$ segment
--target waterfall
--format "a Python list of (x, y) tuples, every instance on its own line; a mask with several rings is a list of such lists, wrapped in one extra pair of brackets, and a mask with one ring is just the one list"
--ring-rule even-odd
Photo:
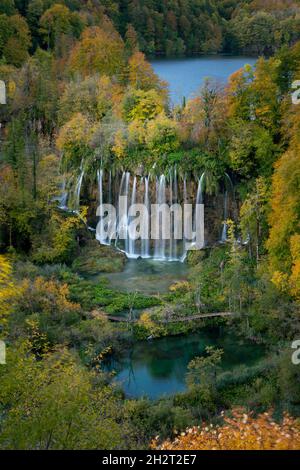
[(77, 213), (79, 211), (80, 207), (80, 200), (81, 188), (84, 175), (84, 171), (85, 170), (81, 169), (81, 172), (78, 177), (77, 180), (75, 187), (74, 196), (74, 209)]
[[(188, 201), (187, 195), (187, 191), (186, 176), (184, 176), (183, 187), (183, 201), (185, 206), (187, 205)], [(187, 248), (186, 246), (186, 242), (185, 235), (183, 232), (183, 252), (182, 257), (185, 258)]]
[(123, 220), (120, 219), (119, 209), (118, 204), (119, 206), (119, 198), (122, 194), (126, 173), (124, 172), (123, 171), (119, 189), (119, 193), (117, 194), (116, 201), (116, 206), (118, 209), (117, 213), (116, 230), (115, 246), (117, 247), (118, 241), (122, 223), (123, 223)]
[[(169, 258), (172, 259), (173, 255), (173, 247), (174, 229), (174, 224), (172, 218), (171, 220), (171, 237), (169, 243)], [(173, 204), (173, 185), (172, 170), (170, 170), (170, 176), (169, 174), (170, 180), (169, 184), (170, 186), (169, 199), (169, 203), (171, 207)]]
[[(177, 260), (177, 245), (178, 241), (179, 240), (175, 239), (174, 228), (174, 223), (173, 225), (173, 229), (171, 232), (171, 238), (170, 242), (172, 245), (172, 253), (173, 259)], [(174, 173), (174, 204), (175, 206), (178, 202), (178, 189), (177, 170), (175, 166)]]
[[(136, 241), (132, 236), (129, 229), (127, 227), (128, 243), (129, 248), (126, 252), (129, 258), (137, 258), (138, 256), (135, 251)], [(132, 205), (136, 204), (136, 190), (137, 180), (136, 175), (134, 178), (132, 191), (131, 200), (131, 205)], [(128, 226), (132, 219), (128, 217)]]
[(109, 204), (112, 204), (112, 174), (110, 170), (109, 175), (109, 190), (108, 188), (109, 201), (108, 199)]
[(227, 235), (228, 227), (227, 223), (228, 217), (228, 204), (229, 200), (228, 191), (228, 187), (226, 183), (229, 183), (230, 190), (232, 194), (233, 201), (235, 202), (235, 195), (234, 186), (230, 177), (226, 172), (225, 174), (225, 185), (224, 200), (223, 225), (221, 238), (221, 242), (225, 243), (227, 240)]
[[(203, 194), (204, 190), (205, 177), (205, 173), (204, 171), (198, 181), (198, 185), (196, 199), (196, 205), (201, 204), (203, 204), (204, 200)], [(196, 207), (194, 211), (193, 222), (193, 230), (195, 233), (196, 229)]]
[(142, 239), (142, 257), (145, 258), (149, 258), (150, 256), (149, 236), (150, 232), (150, 208), (149, 187), (149, 177), (145, 177), (144, 180), (144, 204), (148, 212), (148, 238), (146, 238)]
[[(166, 259), (165, 252), (165, 241), (163, 238), (163, 232), (162, 234), (163, 224), (161, 214), (158, 214), (156, 222), (159, 230), (158, 237), (155, 241), (154, 258), (163, 260)], [(158, 183), (158, 179), (157, 181), (156, 200), (156, 204), (160, 206), (166, 203), (166, 188), (165, 175), (161, 175)]]
[(103, 203), (103, 170), (101, 169), (102, 170), (98, 170), (97, 174), (98, 180), (99, 198), (99, 205), (102, 205)]
[(125, 188), (123, 196), (125, 196), (126, 197), (127, 205), (126, 211), (123, 217), (123, 222), (122, 226), (124, 231), (125, 241), (125, 253), (128, 254), (129, 252), (129, 234), (128, 209), (128, 197), (129, 193), (130, 177), (130, 173), (126, 171), (125, 180)]
[[(101, 169), (97, 171), (98, 186), (99, 198), (99, 206), (103, 205), (104, 200), (103, 195), (103, 170)], [(103, 244), (108, 244), (107, 239), (108, 238), (104, 236), (104, 219), (105, 218), (101, 217), (100, 224), (100, 235), (97, 231), (96, 237), (99, 242)]]
[(225, 190), (224, 197), (224, 217), (221, 239), (221, 240), (224, 244), (227, 240), (227, 233), (228, 225), (227, 227), (228, 211), (228, 192), (229, 191)]
[(56, 199), (59, 203), (58, 207), (60, 208), (58, 209), (66, 210), (68, 209), (67, 205), (68, 199), (68, 192), (66, 188), (66, 180), (64, 177), (61, 189), (61, 195)]
[[(183, 229), (183, 240), (177, 240), (177, 230), (175, 226), (175, 215), (180, 213), (176, 205), (193, 203), (193, 209), (191, 215), (192, 221), (185, 220), (191, 225), (195, 234), (197, 228), (195, 204), (200, 205), (204, 203), (204, 196), (206, 177), (207, 173), (203, 172), (197, 182), (197, 190), (193, 202), (191, 199), (193, 182), (185, 174), (180, 182), (180, 186), (176, 167), (170, 170), (167, 177), (163, 174), (154, 177), (154, 168), (145, 176), (132, 175), (127, 171), (112, 176), (112, 171), (105, 173), (101, 165), (97, 173), (99, 205), (106, 203), (113, 204), (116, 210), (114, 215), (111, 219), (107, 218), (108, 211), (100, 220), (100, 230), (96, 232), (96, 237), (100, 243), (109, 245), (114, 243), (117, 248), (125, 252), (129, 258), (153, 258), (157, 260), (185, 260), (190, 243)], [(67, 210), (67, 204), (71, 205), (70, 209), (79, 212), (81, 191), (84, 175), (83, 162), (80, 167), (80, 171), (68, 184), (64, 180), (61, 187), (62, 193), (58, 199), (59, 208)], [(144, 203), (148, 219), (142, 220), (140, 229), (141, 235), (140, 239), (134, 241), (129, 230), (130, 225), (136, 217), (129, 214), (129, 207), (138, 203)], [(234, 187), (229, 175), (225, 173), (224, 202), (221, 241), (226, 243), (228, 227), (226, 222), (229, 216), (229, 197), (234, 201)], [(156, 234), (157, 238), (152, 245), (151, 236), (155, 232), (151, 226), (154, 218), (151, 210), (152, 194), (158, 207), (162, 207), (156, 216), (157, 221)], [(170, 227), (168, 241), (163, 229), (165, 223), (169, 223), (169, 219), (163, 221), (164, 205), (166, 210), (168, 206), (174, 206), (174, 210), (170, 211)], [(205, 227), (201, 226), (197, 229), (203, 233)], [(147, 226), (148, 233), (147, 237), (144, 230)], [(72, 188), (71, 192), (67, 190), (68, 186)], [(182, 214), (185, 217), (184, 210)]]
[(196, 204), (203, 204), (203, 195), (204, 189), (205, 175), (205, 171), (201, 176), (199, 180), (198, 189), (197, 191)]

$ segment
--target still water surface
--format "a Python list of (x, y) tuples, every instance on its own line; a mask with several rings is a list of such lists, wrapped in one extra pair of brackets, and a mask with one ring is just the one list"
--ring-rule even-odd
[(109, 286), (114, 289), (125, 292), (138, 292), (147, 295), (153, 295), (166, 293), (171, 285), (178, 281), (185, 280), (188, 274), (188, 268), (187, 264), (175, 261), (173, 262), (153, 260), (154, 259), (136, 259), (138, 260), (128, 259), (122, 272), (107, 274), (103, 274), (97, 277), (99, 278), (103, 277), (109, 280)]
[(215, 56), (203, 56), (194, 58), (156, 59), (151, 61), (154, 70), (160, 78), (168, 82), (169, 86), (171, 103), (176, 104), (181, 104), (184, 96), (187, 99), (192, 97), (199, 89), (203, 84), (206, 78), (211, 78), (217, 80), (222, 83), (226, 83), (230, 75), (247, 64), (254, 65), (258, 58), (245, 56), (234, 56), (219, 55)]
[(241, 366), (249, 367), (255, 365), (264, 355), (263, 347), (240, 339), (228, 333), (221, 332), (218, 328), (211, 330), (204, 330), (185, 336), (168, 337), (150, 341), (138, 342), (133, 347), (124, 357), (110, 363), (108, 369), (117, 371), (115, 379), (122, 387), (128, 397), (139, 397), (146, 396), (152, 399), (157, 399), (163, 396), (171, 395), (186, 390), (186, 376), (188, 363), (194, 358), (205, 354), (205, 347), (210, 346), (220, 348), (224, 351), (221, 368), (223, 372), (236, 369)]

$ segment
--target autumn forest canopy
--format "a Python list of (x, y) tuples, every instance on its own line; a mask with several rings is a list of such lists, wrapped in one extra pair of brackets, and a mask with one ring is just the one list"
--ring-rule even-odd
[(85, 28), (99, 26), (104, 16), (109, 18), (130, 51), (135, 46), (148, 55), (164, 55), (168, 56), (218, 53), (222, 52), (231, 53), (271, 54), (281, 46), (293, 44), (300, 37), (299, 2), (290, 0), (178, 0), (140, 0), (115, 2), (110, 0), (57, 0), (2, 0), (0, 7), (0, 57), (6, 63), (19, 66), (38, 48), (53, 50), (58, 54), (69, 49), (79, 37)]
[[(219, 449), (295, 449), (300, 447), (300, 366), (292, 362), (292, 343), (300, 338), (300, 105), (292, 99), (293, 83), (300, 79), (300, 2), (289, 0), (162, 0), (104, 1), (1, 0), (0, 5), (0, 79), (6, 85), (6, 104), (0, 105), (0, 340), (6, 344), (6, 364), (0, 364), (0, 449)], [(221, 226), (215, 215), (229, 189), (223, 181), (230, 181), (231, 203), (224, 240), (211, 242), (202, 250), (189, 252), (185, 261), (188, 271), (185, 279), (176, 280), (162, 293), (121, 290), (110, 283), (109, 275), (122, 273), (128, 261), (123, 252), (96, 242), (94, 231), (100, 168), (109, 175), (112, 187), (125, 172), (142, 178), (152, 172), (154, 178), (175, 173), (181, 195), (188, 181), (190, 192), (198, 193), (192, 182), (205, 175), (204, 197), (209, 209), (209, 227)], [(263, 352), (256, 362), (226, 368), (226, 351), (211, 345), (187, 363), (184, 391), (156, 399), (127, 397), (108, 364), (115, 363), (136, 345), (192, 335), (204, 331), (226, 333), (236, 341), (237, 348), (251, 346)], [(219, 53), (250, 54), (258, 58), (255, 66), (246, 65), (229, 77), (226, 84), (207, 78), (193, 98), (176, 105), (170, 103), (168, 85), (156, 75), (148, 59), (151, 55), (172, 56)], [(58, 207), (63, 191), (68, 191), (68, 207)], [(229, 317), (207, 318), (215, 312), (231, 313)]]

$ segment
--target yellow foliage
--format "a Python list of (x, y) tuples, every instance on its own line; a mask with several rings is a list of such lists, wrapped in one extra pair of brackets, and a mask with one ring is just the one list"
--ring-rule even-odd
[(281, 271), (275, 271), (273, 274), (272, 279), (271, 279), (273, 283), (277, 288), (279, 291), (283, 292), (287, 292), (289, 287), (289, 278), (288, 274), (280, 272)]
[(151, 120), (147, 123), (146, 143), (150, 151), (154, 154), (160, 155), (165, 153), (166, 154), (173, 152), (177, 150), (179, 146), (179, 139), (178, 124), (172, 120), (168, 117), (162, 112), (157, 116)]
[(4, 256), (0, 254), (0, 323), (6, 322), (7, 315), (9, 314), (12, 304), (12, 302), (16, 294), (16, 291), (12, 279), (12, 269), (11, 264), (8, 259)]
[(140, 121), (139, 120), (135, 120), (128, 124), (128, 130), (129, 142), (138, 145), (143, 145), (145, 142), (145, 128), (144, 124)]
[(76, 143), (79, 145), (84, 144), (88, 144), (91, 136), (91, 129), (90, 124), (88, 120), (84, 115), (80, 113), (76, 113), (71, 119), (71, 120), (64, 125), (61, 129), (56, 143), (59, 150), (68, 150), (69, 147), (73, 147)]
[[(152, 89), (148, 91), (140, 90), (135, 90), (130, 98), (131, 98), (132, 102), (129, 109), (125, 110), (125, 117), (128, 122), (135, 120), (139, 120), (144, 122), (152, 119), (164, 112), (164, 101), (160, 94), (155, 90)], [(127, 98), (125, 96), (125, 104)], [(126, 103), (125, 106), (126, 109)]]
[(184, 293), (188, 292), (191, 288), (191, 287), (188, 281), (177, 281), (176, 283), (172, 284), (169, 288), (170, 292)]
[(282, 279), (277, 272), (284, 273), (288, 275), (283, 278), (285, 285), (285, 290), (298, 299), (300, 298), (300, 276), (299, 272), (300, 258), (300, 247), (299, 236), (300, 220), (299, 216), (300, 202), (300, 142), (299, 137), (300, 111), (296, 105), (293, 116), (287, 115), (290, 123), (289, 136), (291, 140), (290, 148), (283, 154), (276, 164), (275, 171), (272, 181), (272, 189), (271, 206), (272, 210), (269, 217), (270, 231), (267, 247), (269, 251), (270, 269), (274, 272), (273, 281), (277, 286), (282, 286)]
[(23, 295), (19, 302), (20, 307), (28, 311), (36, 312), (41, 311), (56, 314), (67, 312), (79, 310), (79, 305), (68, 300), (69, 290), (67, 284), (60, 284), (59, 282), (52, 280), (46, 280), (42, 277), (38, 277), (32, 282), (26, 278), (22, 283), (23, 291)]
[(105, 74), (110, 76), (115, 73), (119, 73), (124, 61), (124, 45), (122, 40), (116, 30), (110, 32), (100, 28), (97, 26), (86, 28), (83, 33), (80, 42), (77, 44), (72, 52), (69, 63), (70, 69), (73, 72), (78, 72), (84, 76), (87, 76), (96, 73)]
[(161, 91), (162, 95), (166, 99), (166, 90), (167, 84), (159, 80), (158, 76), (155, 73), (150, 63), (145, 59), (145, 55), (140, 52), (135, 52), (130, 58), (128, 64), (128, 77), (130, 85), (131, 85), (137, 89), (147, 90), (156, 89)]
[(290, 277), (290, 287), (292, 295), (294, 296), (300, 301), (300, 234), (296, 234), (291, 237), (290, 245), (291, 247), (292, 263), (293, 261), (292, 269), (292, 273)]
[(286, 413), (280, 425), (274, 421), (270, 413), (264, 413), (255, 418), (247, 414), (242, 410), (238, 409), (233, 411), (232, 418), (224, 417), (225, 422), (222, 426), (205, 425), (198, 427), (189, 428), (173, 441), (166, 441), (160, 446), (155, 439), (152, 443), (152, 448), (164, 450), (298, 450), (300, 446), (300, 424)]
[(121, 85), (113, 82), (111, 78), (107, 76), (102, 76), (98, 82), (97, 110), (100, 117), (102, 117), (108, 110), (111, 106), (112, 111), (117, 117), (121, 117), (122, 113), (121, 105), (123, 98), (123, 89)]
[(126, 138), (125, 140), (124, 134), (122, 130), (118, 130), (115, 135), (114, 138), (114, 145), (112, 146), (112, 150), (118, 158), (121, 158), (125, 156), (126, 149), (127, 145)]
[(138, 320), (138, 325), (146, 329), (149, 334), (150, 335), (155, 336), (159, 335), (160, 328), (159, 327), (152, 319), (150, 314), (148, 312), (144, 312), (140, 317), (139, 322)]

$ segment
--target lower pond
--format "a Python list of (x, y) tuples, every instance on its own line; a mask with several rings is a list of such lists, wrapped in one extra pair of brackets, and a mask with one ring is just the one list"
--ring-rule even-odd
[[(131, 349), (125, 352), (122, 357), (110, 358), (110, 362), (105, 365), (108, 370), (116, 372), (115, 381), (119, 383), (127, 396), (135, 398), (145, 396), (154, 399), (184, 391), (186, 387), (186, 375), (189, 362), (196, 357), (205, 354), (206, 347), (211, 346), (224, 350), (220, 372), (232, 371), (241, 367), (251, 367), (260, 361), (265, 355), (264, 348), (261, 346), (232, 335), (226, 327), (209, 329), (201, 329), (197, 332), (179, 336), (172, 336), (146, 341), (138, 341), (134, 343)], [(171, 284), (188, 278), (189, 268), (186, 263), (140, 259), (134, 260), (128, 259), (122, 272), (93, 276), (95, 282), (101, 282), (102, 277), (107, 279), (109, 287), (117, 291), (128, 292), (138, 292), (148, 295), (166, 294)], [(124, 312), (125, 317), (129, 312)]]
[(145, 396), (151, 399), (157, 399), (161, 397), (185, 391), (187, 367), (190, 361), (196, 357), (205, 354), (205, 349), (208, 345), (224, 350), (221, 367), (222, 371), (231, 371), (242, 366), (250, 367), (258, 363), (264, 356), (264, 350), (262, 346), (243, 341), (239, 338), (223, 332), (218, 328), (210, 330), (204, 330), (185, 336), (168, 337), (149, 341), (138, 342), (124, 356), (116, 361), (112, 359), (107, 369), (116, 371), (115, 379), (122, 387), (127, 396), (136, 398)]

